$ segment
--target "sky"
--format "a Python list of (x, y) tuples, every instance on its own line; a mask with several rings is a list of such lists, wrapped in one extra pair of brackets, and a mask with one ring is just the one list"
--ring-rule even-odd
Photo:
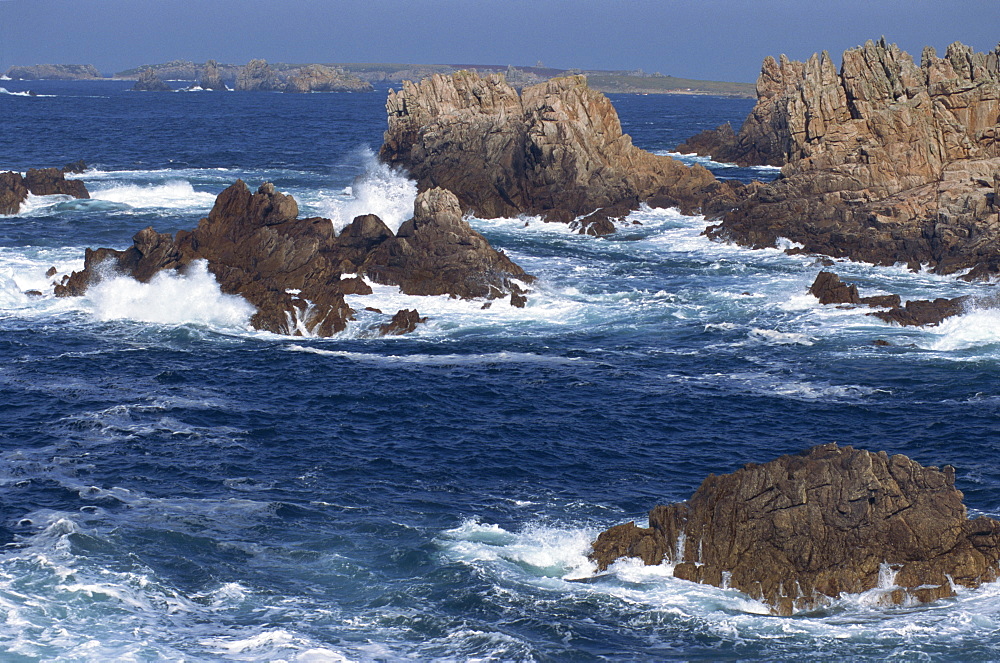
[(573, 0), (23, 0), (0, 0), (0, 73), (12, 65), (48, 63), (92, 64), (105, 73), (176, 59), (242, 64), (255, 57), (275, 62), (380, 62), (456, 64), (543, 65), (560, 68), (645, 70), (684, 78), (754, 82), (764, 56), (785, 54), (800, 60), (825, 49), (838, 60), (842, 51), (883, 35), (919, 59), (923, 46), (932, 45), (942, 54), (949, 43), (960, 40), (980, 51), (994, 49), (1000, 39), (1000, 0)]

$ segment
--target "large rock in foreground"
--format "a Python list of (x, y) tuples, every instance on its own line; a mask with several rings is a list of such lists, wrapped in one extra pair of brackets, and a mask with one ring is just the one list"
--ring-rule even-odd
[(407, 81), (400, 92), (390, 92), (386, 105), (389, 124), (379, 156), (386, 163), (406, 169), (417, 181), (420, 191), (440, 186), (455, 193), (463, 209), (485, 218), (541, 213), (551, 220), (571, 220), (602, 208), (621, 207), (633, 209), (654, 196), (689, 213), (699, 209), (707, 198), (727, 188), (701, 166), (688, 167), (668, 157), (655, 156), (632, 145), (630, 136), (623, 134), (617, 114), (607, 97), (589, 88), (583, 75), (558, 78), (524, 89), (520, 95), (498, 73), (482, 78), (473, 72), (462, 71), (449, 75), (435, 75), (417, 84)]
[(492, 299), (520, 292), (510, 279), (533, 280), (522, 269), (494, 249), (461, 218), (455, 198), (448, 191), (434, 190), (418, 195), (413, 219), (403, 224), (397, 236), (375, 215), (358, 216), (338, 237), (329, 218), (299, 218), (297, 201), (265, 182), (255, 194), (240, 180), (219, 194), (211, 213), (192, 231), (179, 231), (175, 237), (146, 228), (135, 235), (132, 248), (122, 251), (111, 249), (86, 250), (84, 270), (72, 274), (54, 289), (58, 296), (81, 295), (110, 271), (146, 282), (161, 270), (179, 270), (196, 260), (206, 260), (223, 293), (241, 295), (258, 309), (250, 322), (255, 328), (282, 334), (311, 334), (325, 337), (343, 330), (354, 313), (343, 297), (348, 294), (369, 294), (373, 292), (360, 276), (365, 275), (380, 283), (399, 286), (406, 294), (449, 294), (459, 297), (483, 297)]
[(748, 189), (748, 194), (709, 234), (753, 247), (771, 247), (782, 237), (802, 244), (807, 251), (880, 264), (908, 263), (915, 268), (925, 263), (941, 274), (970, 269), (969, 278), (1000, 274), (1000, 50), (980, 54), (961, 44), (952, 44), (941, 59), (928, 47), (917, 66), (908, 54), (882, 40), (845, 52), (840, 73), (826, 52), (804, 62), (765, 60), (758, 84), (758, 103), (734, 139), (724, 128), (693, 142), (715, 148), (714, 157), (747, 165), (764, 164), (783, 165), (781, 179)]
[(799, 455), (784, 456), (763, 465), (750, 464), (731, 474), (708, 477), (687, 502), (655, 507), (649, 514), (649, 528), (638, 528), (633, 522), (604, 531), (594, 543), (591, 557), (602, 571), (620, 557), (639, 557), (648, 565), (670, 562), (677, 578), (713, 585), (732, 587), (769, 604), (775, 613), (786, 615), (824, 605), (843, 593), (859, 593), (881, 587), (883, 603), (898, 604), (926, 602), (954, 595), (953, 585), (972, 587), (997, 579), (1000, 550), (1000, 522), (986, 517), (967, 519), (962, 493), (954, 487), (954, 468), (923, 467), (902, 455), (892, 456), (828, 444)]

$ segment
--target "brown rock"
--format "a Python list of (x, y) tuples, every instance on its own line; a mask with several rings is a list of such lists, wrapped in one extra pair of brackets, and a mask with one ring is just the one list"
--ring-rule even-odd
[(808, 291), (818, 298), (821, 304), (851, 304), (864, 305), (875, 308), (881, 307), (892, 308), (900, 306), (900, 297), (896, 295), (882, 295), (863, 297), (859, 295), (857, 286), (853, 284), (844, 284), (836, 273), (821, 271)]
[(690, 138), (685, 142), (677, 146), (676, 151), (683, 154), (695, 154), (712, 158), (716, 161), (725, 162), (736, 161), (733, 152), (737, 143), (737, 137), (730, 123), (726, 123), (714, 129), (704, 131)]
[(964, 296), (951, 299), (939, 298), (932, 301), (924, 300), (915, 300), (907, 301), (904, 307), (897, 303), (896, 307), (886, 311), (875, 312), (871, 314), (887, 322), (894, 323), (904, 326), (934, 326), (949, 317), (966, 313), (970, 301), (970, 297)]
[(384, 336), (387, 335), (402, 335), (414, 331), (417, 325), (427, 321), (427, 317), (421, 317), (417, 311), (413, 309), (404, 309), (398, 311), (388, 323), (379, 326), (379, 333)]
[(78, 161), (66, 164), (61, 169), (64, 174), (83, 174), (87, 169), (87, 164), (82, 160), (78, 160)]
[(404, 293), (412, 295), (435, 295), (448, 294), (463, 298), (493, 298), (505, 296), (510, 292), (512, 278), (528, 281), (534, 280), (501, 252), (495, 251), (483, 236), (471, 228), (464, 219), (457, 197), (446, 189), (434, 188), (418, 194), (414, 208), (414, 217), (401, 225), (396, 235), (379, 244), (364, 260), (360, 270), (376, 282), (400, 286)]
[(0, 214), (7, 215), (17, 214), (21, 205), (26, 199), (29, 192), (24, 183), (23, 177), (18, 173), (8, 171), (0, 173)]
[(456, 194), (462, 209), (487, 218), (541, 213), (548, 220), (573, 218), (625, 203), (633, 210), (641, 201), (656, 195), (670, 195), (684, 211), (695, 211), (707, 197), (702, 191), (716, 179), (702, 166), (688, 167), (668, 157), (654, 156), (633, 146), (630, 137), (622, 133), (618, 116), (608, 99), (587, 86), (585, 76), (571, 76), (524, 88), (520, 95), (499, 74), (481, 78), (473, 72), (462, 71), (449, 75), (435, 75), (417, 84), (407, 81), (400, 92), (390, 92), (386, 106), (390, 122), (379, 157), (387, 163), (407, 169), (417, 181), (420, 191), (443, 186)]
[(90, 197), (85, 185), (81, 180), (67, 180), (63, 171), (56, 168), (48, 168), (44, 169), (29, 169), (24, 178), (24, 184), (33, 195), (52, 195), (59, 194), (72, 196), (76, 198), (89, 199)]
[(721, 210), (722, 223), (708, 231), (711, 236), (755, 247), (774, 246), (779, 236), (804, 244), (804, 251), (880, 264), (928, 264), (939, 274), (971, 269), (970, 278), (982, 278), (1000, 272), (1000, 210), (996, 202), (996, 173), (1000, 168), (1000, 145), (997, 121), (1000, 109), (1000, 51), (979, 54), (960, 44), (952, 44), (943, 59), (926, 50), (919, 67), (907, 53), (880, 40), (846, 52), (839, 74), (828, 54), (815, 55), (805, 63), (766, 58), (758, 84), (758, 103), (743, 125), (728, 159), (744, 165), (761, 164), (783, 165), (781, 178), (771, 183), (747, 188), (734, 210)]
[(896, 570), (895, 587), (882, 587), (886, 603), (935, 600), (953, 593), (947, 577), (968, 588), (996, 579), (1000, 549), (1000, 522), (987, 518), (967, 519), (961, 492), (954, 488), (954, 468), (923, 467), (902, 455), (892, 456), (828, 444), (798, 455), (784, 456), (763, 465), (750, 464), (731, 474), (708, 477), (686, 503), (655, 507), (650, 513), (648, 530), (629, 524), (611, 528), (596, 539), (591, 556), (601, 571), (621, 556), (636, 556), (653, 565), (665, 559), (675, 564), (674, 576), (697, 582), (736, 588), (769, 604), (777, 615), (821, 606), (844, 592), (859, 593), (878, 587), (880, 571)]
[(132, 248), (122, 251), (110, 249), (86, 250), (84, 270), (71, 274), (54, 288), (58, 296), (81, 295), (110, 269), (146, 282), (161, 270), (181, 269), (195, 260), (206, 260), (224, 293), (241, 295), (258, 309), (250, 322), (255, 328), (283, 334), (309, 334), (328, 336), (344, 329), (354, 313), (344, 300), (344, 294), (372, 294), (361, 274), (383, 283), (400, 286), (407, 294), (449, 294), (462, 297), (502, 297), (511, 291), (508, 278), (532, 279), (464, 222), (453, 195), (443, 190), (428, 191), (416, 198), (415, 215), (395, 237), (378, 217), (371, 215), (357, 217), (337, 238), (331, 220), (320, 218), (299, 219), (297, 202), (265, 182), (254, 195), (241, 180), (220, 193), (210, 214), (192, 231), (180, 231), (174, 238), (147, 228), (134, 235)]

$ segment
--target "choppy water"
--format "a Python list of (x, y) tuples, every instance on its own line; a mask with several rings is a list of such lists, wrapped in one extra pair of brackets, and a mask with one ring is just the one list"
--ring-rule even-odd
[[(34, 197), (22, 215), (0, 218), (0, 540), (0, 657), (4, 660), (717, 660), (756, 659), (987, 660), (1000, 658), (1000, 585), (988, 585), (931, 606), (883, 609), (869, 596), (847, 597), (825, 612), (779, 619), (736, 592), (675, 581), (667, 568), (620, 563), (596, 583), (573, 582), (593, 572), (585, 557), (591, 539), (606, 526), (642, 517), (654, 504), (687, 498), (704, 476), (829, 441), (908, 455), (925, 464), (953, 464), (971, 511), (999, 516), (1000, 313), (978, 310), (930, 329), (889, 327), (859, 311), (820, 306), (804, 292), (820, 268), (812, 258), (709, 242), (701, 218), (641, 209), (615, 236), (595, 240), (530, 218), (470, 222), (539, 279), (525, 309), (438, 298), (407, 297), (382, 286), (355, 307), (416, 308), (431, 321), (406, 338), (371, 338), (377, 315), (364, 312), (344, 335), (330, 339), (290, 338), (247, 330), (247, 304), (221, 293), (204, 268), (143, 284), (111, 279), (78, 300), (27, 296), (24, 290), (50, 288), (44, 271), (80, 268), (85, 246), (127, 247), (134, 232), (148, 225), (170, 232), (194, 226), (220, 190), (240, 176), (253, 186), (266, 179), (296, 197), (303, 211), (347, 223), (356, 213), (376, 212), (394, 226), (406, 219), (415, 192), (412, 183), (373, 162), (384, 126), (383, 95), (137, 94), (114, 82), (30, 83), (40, 97), (20, 96), (30, 84), (9, 81), (0, 95), (0, 168), (20, 170), (86, 159), (91, 201)], [(746, 116), (751, 102), (713, 97), (614, 96), (626, 129), (641, 147), (664, 153), (697, 131)], [(840, 261), (835, 269), (869, 294), (889, 291), (920, 298), (974, 293), (987, 287), (924, 273)], [(729, 178), (774, 174), (708, 164)]]

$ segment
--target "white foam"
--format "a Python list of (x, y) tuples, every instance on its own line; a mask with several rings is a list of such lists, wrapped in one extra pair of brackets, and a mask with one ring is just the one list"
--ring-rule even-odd
[(375, 214), (395, 233), (401, 224), (413, 216), (413, 207), (417, 192), (416, 182), (408, 178), (401, 171), (392, 168), (377, 159), (373, 152), (368, 150), (364, 153), (365, 173), (354, 180), (354, 184), (335, 196), (328, 196), (318, 204), (321, 214), (334, 222), (334, 228), (338, 232), (351, 223), (356, 216), (367, 214)]
[(975, 309), (963, 315), (946, 318), (937, 326), (924, 328), (925, 336), (916, 343), (924, 349), (947, 352), (963, 351), (973, 349), (1000, 350), (1000, 309), (991, 309)]
[(146, 185), (114, 183), (96, 188), (91, 193), (92, 199), (125, 204), (133, 208), (200, 209), (211, 209), (216, 199), (215, 194), (195, 190), (190, 182), (182, 180), (174, 180), (159, 184)]
[(195, 261), (182, 273), (162, 271), (155, 275), (148, 284), (123, 276), (109, 275), (88, 290), (86, 296), (92, 307), (93, 315), (100, 320), (130, 320), (173, 325), (196, 324), (233, 329), (246, 329), (255, 308), (240, 297), (222, 293), (214, 276), (208, 272), (206, 261)]
[(403, 355), (390, 355), (340, 350), (331, 350), (322, 348), (292, 344), (287, 347), (287, 351), (300, 352), (347, 359), (354, 361), (399, 364), (442, 365), (446, 366), (468, 364), (476, 365), (498, 363), (521, 363), (582, 364), (591, 363), (581, 358), (545, 356), (532, 353), (500, 352), (464, 355), (454, 354), (428, 354), (422, 353)]

